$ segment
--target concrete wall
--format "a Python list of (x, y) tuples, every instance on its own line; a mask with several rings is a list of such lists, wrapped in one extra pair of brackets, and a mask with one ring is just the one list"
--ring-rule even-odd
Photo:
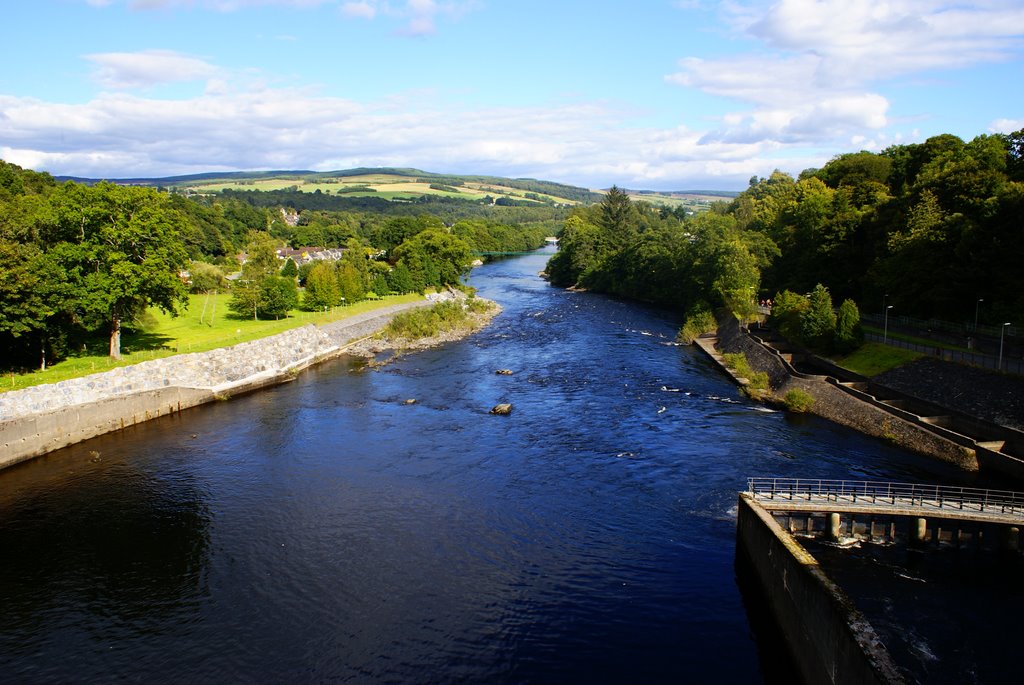
[(815, 559), (781, 528), (771, 515), (742, 493), (738, 505), (737, 552), (751, 567), (779, 627), (783, 633), (804, 683), (831, 683), (857, 685), (876, 683), (903, 683), (903, 679), (870, 624), (855, 608), (851, 600), (828, 578)]

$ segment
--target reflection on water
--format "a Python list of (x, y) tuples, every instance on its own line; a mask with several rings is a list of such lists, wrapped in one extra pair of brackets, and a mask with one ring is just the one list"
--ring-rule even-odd
[[(0, 473), (0, 591), (0, 673), (19, 682), (110, 679), (165, 682), (186, 680), (451, 682), (668, 681), (756, 682), (764, 677), (733, 570), (736, 493), (748, 475), (935, 480), (963, 478), (949, 469), (815, 419), (794, 420), (746, 401), (697, 351), (672, 344), (679, 322), (672, 314), (593, 295), (555, 290), (536, 277), (547, 257), (540, 254), (478, 268), (472, 283), (505, 308), (489, 329), (466, 341), (407, 357), (376, 372), (343, 360), (317, 367), (287, 385), (128, 429)], [(499, 401), (515, 404), (511, 417), (487, 414)]]

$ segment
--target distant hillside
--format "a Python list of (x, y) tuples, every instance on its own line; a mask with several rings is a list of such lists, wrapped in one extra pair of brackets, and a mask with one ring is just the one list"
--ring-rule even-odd
[[(216, 172), (156, 178), (133, 178), (109, 179), (116, 183), (166, 187), (181, 192), (203, 194), (249, 190), (271, 191), (292, 190), (302, 192), (341, 195), (352, 198), (369, 197), (399, 201), (411, 201), (425, 196), (499, 204), (546, 205), (572, 205), (599, 202), (603, 195), (585, 188), (528, 178), (508, 178), (479, 175), (445, 175), (408, 168), (393, 168), (385, 167), (319, 172), (304, 170), (285, 170), (254, 172)], [(72, 180), (93, 184), (97, 179), (58, 176), (58, 180)]]

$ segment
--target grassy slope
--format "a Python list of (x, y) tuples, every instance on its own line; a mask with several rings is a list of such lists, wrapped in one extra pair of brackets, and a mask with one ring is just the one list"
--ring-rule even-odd
[(202, 295), (191, 295), (189, 309), (177, 318), (152, 309), (147, 316), (146, 331), (124, 335), (122, 341), (123, 360), (114, 363), (100, 350), (91, 349), (81, 356), (69, 358), (51, 366), (45, 372), (37, 371), (25, 374), (11, 374), (0, 383), (0, 390), (8, 390), (55, 382), (179, 353), (200, 352), (261, 338), (304, 325), (328, 323), (370, 310), (395, 304), (420, 300), (422, 296), (415, 294), (388, 297), (378, 300), (368, 300), (322, 313), (291, 311), (288, 318), (277, 321), (257, 321), (234, 318), (227, 307), (231, 294), (221, 294), (208, 298)]

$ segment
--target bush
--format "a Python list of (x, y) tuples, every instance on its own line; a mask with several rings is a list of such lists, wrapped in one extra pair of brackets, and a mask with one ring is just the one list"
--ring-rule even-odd
[(800, 389), (794, 389), (787, 392), (784, 397), (784, 404), (789, 411), (800, 413), (804, 413), (810, 410), (816, 400), (808, 393)]
[(748, 384), (746, 387), (750, 390), (766, 390), (769, 386), (769, 379), (766, 372), (753, 370), (748, 361), (743, 353), (725, 353), (723, 358), (727, 366), (735, 371), (736, 375), (748, 380)]
[(683, 326), (679, 331), (676, 338), (679, 343), (690, 344), (700, 336), (717, 328), (717, 323), (712, 313), (707, 309), (695, 311), (687, 318)]

